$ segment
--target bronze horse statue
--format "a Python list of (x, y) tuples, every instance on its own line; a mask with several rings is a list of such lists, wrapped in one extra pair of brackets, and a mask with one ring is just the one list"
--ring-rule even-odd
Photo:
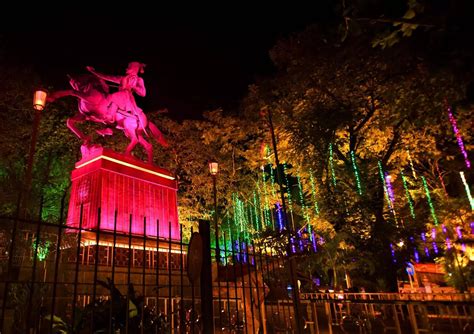
[[(48, 102), (52, 102), (57, 99), (67, 96), (73, 96), (78, 98), (78, 112), (73, 116), (67, 119), (67, 126), (83, 143), (83, 147), (91, 147), (91, 137), (86, 135), (77, 128), (76, 124), (88, 121), (105, 124), (107, 128), (96, 131), (103, 136), (112, 135), (111, 126), (124, 131), (125, 136), (131, 141), (124, 152), (129, 155), (137, 144), (141, 144), (147, 153), (148, 161), (151, 164), (153, 160), (153, 146), (144, 138), (151, 135), (158, 143), (164, 147), (168, 147), (169, 145), (160, 131), (155, 124), (149, 121), (141, 109), (135, 113), (112, 106), (113, 100), (109, 98), (109, 87), (103, 80), (92, 74), (84, 74), (73, 77), (69, 76), (69, 80), (72, 90), (59, 91), (52, 93), (48, 99)], [(117, 110), (113, 117), (110, 117), (111, 111), (113, 107)]]

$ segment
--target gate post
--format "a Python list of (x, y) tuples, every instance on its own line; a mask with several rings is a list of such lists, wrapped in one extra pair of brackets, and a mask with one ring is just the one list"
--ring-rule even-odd
[(201, 301), (201, 307), (203, 331), (204, 334), (211, 334), (214, 332), (213, 319), (213, 288), (212, 277), (211, 260), (210, 237), (210, 222), (203, 220), (199, 220), (199, 232), (201, 236), (203, 245), (202, 250), (202, 266), (200, 283)]

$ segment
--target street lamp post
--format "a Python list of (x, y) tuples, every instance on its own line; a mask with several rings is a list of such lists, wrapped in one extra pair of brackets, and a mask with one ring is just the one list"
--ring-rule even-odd
[(218, 171), (218, 163), (213, 160), (209, 162), (209, 170), (213, 180), (213, 187), (214, 209), (214, 220), (215, 232), (216, 242), (215, 246), (216, 250), (216, 261), (218, 265), (220, 262), (219, 235), (218, 230), (217, 203), (217, 193), (216, 178)]
[[(272, 144), (274, 152), (275, 157), (276, 169), (276, 174), (279, 185), (284, 220), (288, 223), (288, 217), (286, 208), (286, 204), (282, 185), (283, 179), (281, 172), (279, 167), (280, 165), (278, 154), (276, 137), (274, 129), (273, 122), (272, 113), (270, 109), (265, 109), (267, 110), (262, 110), (262, 117), (266, 112), (268, 119), (268, 121), (272, 139)], [(298, 283), (296, 275), (296, 262), (295, 258), (290, 256), (289, 261), (291, 283), (293, 287), (293, 294), (292, 294), (294, 306), (295, 314), (296, 329), (298, 334), (303, 333), (302, 323), (302, 319), (303, 321), (300, 304), (300, 300)], [(294, 230), (294, 221), (292, 224), (288, 224), (288, 241), (291, 245), (291, 235)]]
[[(36, 147), (37, 140), (41, 116), (41, 112), (44, 110), (46, 103), (47, 95), (47, 91), (43, 89), (38, 89), (40, 90), (35, 91), (33, 99), (33, 107), (35, 112), (29, 152), (25, 177), (23, 192), (23, 200), (19, 203), (23, 203), (26, 206), (28, 201), (31, 186), (32, 176), (32, 172)], [(21, 209), (26, 213), (26, 207), (24, 207)]]

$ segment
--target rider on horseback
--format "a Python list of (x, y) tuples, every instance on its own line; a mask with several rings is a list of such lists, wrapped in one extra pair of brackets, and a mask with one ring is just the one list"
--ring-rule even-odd
[(108, 95), (109, 106), (108, 107), (108, 114), (105, 122), (109, 124), (115, 123), (117, 112), (134, 115), (141, 126), (146, 127), (146, 118), (141, 108), (137, 107), (133, 93), (143, 97), (146, 95), (146, 90), (144, 84), (144, 80), (138, 76), (138, 73), (143, 73), (144, 71), (145, 64), (137, 62), (132, 62), (128, 64), (125, 76), (118, 76), (108, 75), (96, 72), (93, 67), (87, 66), (86, 69), (99, 78), (108, 81), (119, 84), (119, 90), (116, 92)]

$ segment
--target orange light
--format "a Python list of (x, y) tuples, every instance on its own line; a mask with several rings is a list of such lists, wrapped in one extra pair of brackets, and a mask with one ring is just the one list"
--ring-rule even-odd
[(117, 163), (118, 164), (126, 166), (131, 168), (149, 173), (155, 175), (171, 180), (174, 180), (175, 178), (171, 176), (157, 172), (128, 163), (123, 161), (112, 158), (107, 156), (101, 155), (75, 167), (78, 169), (90, 164), (100, 159), (102, 159)]
[(44, 110), (46, 102), (47, 96), (47, 92), (44, 90), (37, 90), (36, 92), (35, 90), (33, 101), (33, 108), (36, 110), (40, 111)]
[(209, 168), (210, 174), (214, 176), (217, 175), (218, 171), (218, 163), (214, 161), (210, 161), (209, 164)]

